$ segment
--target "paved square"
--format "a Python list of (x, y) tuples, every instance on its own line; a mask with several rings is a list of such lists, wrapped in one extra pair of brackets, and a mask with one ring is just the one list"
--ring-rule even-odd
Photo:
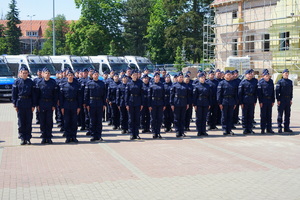
[[(223, 137), (221, 130), (215, 131), (209, 131), (209, 137), (196, 137), (195, 124), (192, 123), (191, 132), (187, 132), (187, 137), (180, 139), (175, 139), (175, 132), (161, 135), (165, 138), (161, 140), (153, 140), (151, 134), (139, 134), (144, 139), (137, 141), (129, 141), (129, 135), (123, 135), (118, 131), (112, 131), (112, 127), (104, 123), (103, 142), (95, 143), (89, 143), (89, 137), (83, 132), (78, 132), (79, 144), (65, 144), (61, 134), (56, 127), (54, 131), (53, 145), (41, 145), (39, 126), (34, 123), (32, 145), (20, 146), (17, 131), (17, 117), (11, 103), (0, 102), (0, 199), (126, 199), (228, 199), (242, 199), (257, 200), (261, 199), (296, 200), (300, 199), (300, 87), (295, 87), (291, 121), (291, 127), (296, 134), (254, 135), (244, 136), (240, 126), (235, 130), (236, 136)], [(277, 111), (275, 105), (273, 111), (274, 130), (276, 130), (276, 121)], [(255, 115), (256, 121), (259, 122), (259, 109), (257, 104)], [(256, 124), (255, 132), (259, 133), (259, 124)]]

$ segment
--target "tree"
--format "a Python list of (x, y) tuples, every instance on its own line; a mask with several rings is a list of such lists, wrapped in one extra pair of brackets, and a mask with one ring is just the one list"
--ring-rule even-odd
[[(69, 31), (69, 24), (66, 20), (65, 16), (63, 15), (57, 15), (55, 18), (55, 32), (56, 50), (56, 54), (59, 55), (66, 54), (66, 35)], [(53, 22), (51, 19), (48, 23), (48, 27), (45, 32), (46, 41), (43, 46), (43, 48), (39, 53), (42, 55), (52, 55), (53, 53)]]
[(69, 49), (70, 53), (70, 54), (79, 55), (95, 55), (106, 54), (109, 52), (110, 48), (110, 39), (106, 32), (106, 31), (103, 27), (96, 23), (92, 23), (82, 16), (77, 22), (72, 22), (70, 26), (70, 31), (66, 34), (66, 38), (67, 48)]
[(5, 30), (5, 29), (4, 25), (0, 24), (0, 54), (5, 54), (7, 49), (6, 39), (4, 34)]
[(148, 0), (138, 0), (140, 1), (132, 0), (128, 0), (125, 4), (125, 20), (123, 24), (124, 26), (124, 31), (123, 35), (126, 41), (126, 48), (127, 53), (141, 56), (145, 55), (146, 49), (146, 43), (147, 41), (145, 36), (147, 35), (147, 27), (148, 23), (150, 20), (150, 14), (151, 2)]
[(175, 63), (176, 64), (175, 66), (179, 72), (180, 71), (181, 71), (184, 66), (184, 59), (182, 55), (182, 51), (180, 47), (178, 46), (176, 50)]
[(19, 16), (19, 12), (16, 6), (16, 0), (12, 0), (10, 4), (9, 5), (10, 10), (6, 16), (7, 21), (8, 19), (7, 26), (7, 27), (5, 31), (7, 48), (7, 54), (20, 54), (21, 50), (20, 49), (20, 42), (19, 37), (22, 36), (20, 28), (16, 25), (21, 24), (21, 22), (18, 17)]

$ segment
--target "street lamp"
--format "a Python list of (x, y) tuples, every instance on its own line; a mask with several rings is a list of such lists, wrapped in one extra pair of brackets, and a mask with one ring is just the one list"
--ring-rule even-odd
[(34, 15), (27, 15), (27, 17), (30, 17), (31, 28), (30, 33), (30, 51), (31, 53), (29, 54), (32, 54), (32, 33), (33, 35), (32, 30), (32, 17), (36, 16)]
[(53, 56), (55, 56), (56, 52), (56, 45), (55, 30), (55, 0), (53, 0)]

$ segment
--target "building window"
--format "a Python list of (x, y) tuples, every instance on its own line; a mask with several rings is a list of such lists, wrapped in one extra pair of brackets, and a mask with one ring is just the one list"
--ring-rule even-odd
[(246, 52), (254, 52), (255, 46), (254, 39), (254, 35), (250, 35), (252, 36), (246, 36), (246, 40), (245, 49)]
[(238, 15), (237, 17), (237, 11), (233, 11), (232, 13), (232, 17), (233, 19), (237, 19)]
[(262, 43), (263, 49), (263, 51), (266, 52), (270, 51), (270, 34), (264, 34), (263, 36), (262, 34), (263, 45)]
[(238, 40), (237, 39), (233, 39), (232, 42), (233, 42), (232, 45), (232, 54), (235, 56), (239, 55), (238, 54), (238, 45), (237, 44)]
[(280, 51), (284, 51), (289, 50), (290, 46), (289, 38), (290, 34), (289, 32), (282, 32), (284, 33), (280, 33), (279, 35), (280, 41), (279, 39), (280, 43), (279, 45), (280, 47)]
[(38, 32), (36, 31), (27, 31), (26, 34), (26, 36), (33, 37), (37, 37), (38, 36)]

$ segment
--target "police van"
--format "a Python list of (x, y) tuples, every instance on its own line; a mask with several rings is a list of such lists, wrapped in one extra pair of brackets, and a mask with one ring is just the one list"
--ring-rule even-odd
[(120, 71), (124, 69), (125, 70), (127, 69), (128, 65), (124, 57), (120, 57), (104, 55), (99, 55), (97, 56), (90, 56), (91, 59), (95, 68), (99, 70), (100, 75), (103, 75), (104, 72), (107, 71), (113, 70), (119, 73)]
[(90, 68), (94, 68), (90, 59), (88, 56), (83, 56), (65, 55), (62, 55), (58, 56), (49, 56), (54, 65), (57, 70), (64, 70), (65, 68), (69, 68), (73, 70), (74, 71), (81, 70), (85, 68), (89, 69)]
[(19, 69), (22, 67), (27, 67), (29, 71), (30, 75), (29, 75), (32, 79), (37, 77), (37, 71), (39, 70), (43, 70), (45, 67), (49, 69), (51, 76), (51, 78), (55, 78), (55, 69), (51, 61), (48, 56), (27, 55), (26, 55), (6, 55), (4, 56), (10, 69), (16, 74), (18, 74)]
[(7, 64), (7, 62), (4, 56), (0, 56), (0, 97), (3, 98), (10, 98), (11, 100), (12, 94), (12, 86), (15, 80), (14, 75), (9, 68)]
[(126, 61), (128, 64), (132, 69), (136, 69), (136, 68), (142, 71), (143, 71), (146, 66), (151, 74), (152, 72), (153, 74), (155, 67), (149, 59), (144, 57), (138, 56), (125, 56)]

